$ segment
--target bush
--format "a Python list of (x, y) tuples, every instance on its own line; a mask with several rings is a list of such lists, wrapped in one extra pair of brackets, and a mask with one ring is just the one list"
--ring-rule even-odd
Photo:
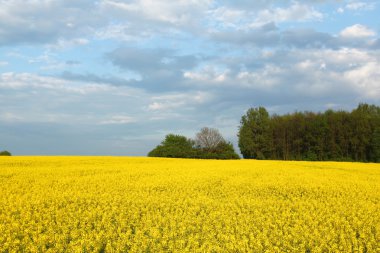
[(0, 156), (11, 156), (11, 153), (8, 151), (5, 150), (0, 152)]
[(204, 159), (240, 159), (239, 155), (234, 151), (233, 146), (231, 143), (223, 141), (224, 142), (219, 143), (214, 150), (210, 151), (207, 149), (197, 148), (197, 158)]
[[(182, 158), (212, 159), (240, 159), (239, 155), (235, 152), (232, 144), (224, 140), (219, 133), (215, 129), (211, 129), (207, 134), (211, 131), (212, 134), (217, 133), (220, 137), (217, 142), (213, 142), (213, 145), (211, 147), (207, 145), (200, 145), (199, 139), (200, 133), (202, 133), (202, 137), (214, 137), (214, 135), (208, 135), (204, 135), (205, 129), (210, 130), (210, 129), (204, 127), (199, 134), (198, 132), (196, 141), (189, 139), (184, 136), (171, 134), (167, 135), (164, 140), (158, 146), (148, 153), (148, 157), (159, 157)], [(216, 138), (210, 138), (214, 140)]]
[(189, 138), (188, 140), (185, 136), (170, 134), (165, 137), (164, 141), (159, 145), (151, 151), (148, 154), (149, 157), (161, 157), (182, 158), (189, 158), (194, 156), (193, 143)]

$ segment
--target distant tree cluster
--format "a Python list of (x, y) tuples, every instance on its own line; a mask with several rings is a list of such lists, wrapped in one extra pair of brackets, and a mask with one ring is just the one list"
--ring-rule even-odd
[(184, 158), (213, 159), (239, 159), (239, 155), (235, 152), (232, 144), (228, 142), (227, 143), (217, 129), (209, 128), (206, 127), (201, 129), (200, 133), (197, 133), (195, 139), (193, 140), (181, 135), (170, 134), (166, 135), (165, 139), (158, 146), (148, 153), (148, 157), (161, 157)]
[(323, 113), (303, 112), (297, 112), (280, 116), (276, 115), (270, 116), (265, 108), (262, 107), (249, 109), (246, 114), (242, 117), (238, 135), (239, 141), (239, 147), (244, 158), (264, 159), (297, 160), (328, 160), (347, 161), (380, 162), (380, 107), (374, 105), (360, 104), (357, 108), (350, 112), (328, 110)]
[(11, 153), (9, 151), (3, 150), (5, 151), (0, 151), (0, 156), (11, 156)]

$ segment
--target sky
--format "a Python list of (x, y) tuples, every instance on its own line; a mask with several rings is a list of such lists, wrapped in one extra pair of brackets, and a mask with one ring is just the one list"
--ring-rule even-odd
[(191, 138), (203, 127), (218, 128), (226, 140), (233, 142), (237, 151), (237, 135), (240, 119), (250, 107), (264, 106), (272, 114), (283, 114), (298, 111), (352, 110), (361, 102), (380, 105), (380, 1), (341, 1), (325, 0), (283, 1), (257, 0), (98, 0), (0, 0), (0, 150), (8, 150), (14, 155), (105, 155), (144, 156), (164, 139), (165, 135), (171, 133), (184, 135)]

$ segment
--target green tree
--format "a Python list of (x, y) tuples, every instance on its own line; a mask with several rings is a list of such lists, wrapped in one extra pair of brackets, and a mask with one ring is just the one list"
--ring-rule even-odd
[(272, 142), (269, 114), (263, 106), (258, 108), (251, 108), (247, 111), (246, 115), (242, 116), (241, 123), (239, 128), (238, 139), (239, 137), (238, 144), (241, 152), (244, 158), (265, 159), (271, 156), (272, 150), (271, 144)]
[(225, 142), (223, 142), (219, 143), (216, 149), (216, 159), (240, 159), (239, 155), (236, 153), (233, 147), (232, 143), (223, 141)]
[(213, 159), (240, 159), (239, 155), (235, 152), (232, 143), (226, 142), (217, 129), (207, 128), (202, 128), (200, 132), (196, 136), (196, 141), (192, 140), (180, 135), (168, 134), (162, 142), (158, 146), (148, 153), (148, 157), (161, 157), (184, 158)]
[(11, 156), (11, 153), (8, 151), (5, 150), (0, 152), (0, 156)]
[(197, 154), (197, 158), (206, 159), (240, 159), (239, 155), (235, 151), (232, 144), (226, 141), (217, 129), (213, 128), (204, 127), (197, 133), (194, 141)]
[(379, 126), (375, 128), (372, 138), (372, 143), (371, 141), (372, 148), (371, 161), (376, 162), (380, 162), (380, 126)]
[(369, 161), (376, 162), (380, 162), (380, 106), (370, 105), (368, 108), (368, 112), (370, 116), (370, 122), (372, 134), (369, 147), (368, 148), (368, 155)]
[(184, 136), (172, 134), (168, 134), (162, 142), (162, 143), (155, 148), (151, 151), (148, 154), (149, 157), (162, 157), (183, 158), (190, 158), (195, 156), (195, 151), (193, 148), (194, 142)]
[(355, 135), (351, 139), (352, 155), (354, 160), (359, 161), (368, 161), (368, 155), (371, 138), (372, 131), (371, 126), (371, 117), (370, 108), (368, 104), (359, 104), (358, 108), (352, 111), (351, 116), (352, 121), (352, 125)]
[(223, 141), (225, 142), (220, 142), (212, 151), (204, 149), (197, 147), (196, 150), (197, 154), (195, 158), (204, 159), (240, 159), (239, 155), (236, 153), (233, 147), (232, 143)]
[(252, 108), (242, 117), (238, 135), (239, 139), (239, 147), (244, 158), (269, 159), (298, 160), (317, 160), (362, 161), (379, 161), (380, 147), (380, 107), (373, 105), (363, 104), (359, 104), (357, 108), (350, 112), (328, 110), (324, 113), (302, 112), (296, 112), (292, 114), (287, 114), (282, 116), (274, 115), (270, 117), (264, 108)]

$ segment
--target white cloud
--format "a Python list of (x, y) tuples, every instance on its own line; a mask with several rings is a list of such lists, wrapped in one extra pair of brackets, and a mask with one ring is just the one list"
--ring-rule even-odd
[(367, 11), (374, 10), (376, 6), (377, 5), (373, 2), (368, 2), (370, 1), (365, 2), (357, 1), (351, 1), (345, 5), (340, 7), (337, 9), (337, 13), (343, 13), (347, 10), (348, 11), (354, 12), (363, 11)]
[(178, 109), (181, 107), (185, 106), (187, 103), (187, 101), (181, 96), (183, 98), (179, 99), (170, 99), (159, 101), (155, 101), (149, 104), (148, 106), (148, 110), (151, 111), (165, 111), (173, 109)]
[(0, 61), (0, 67), (3, 67), (8, 65), (9, 63), (6, 61)]
[(100, 123), (98, 124), (105, 125), (122, 124), (128, 124), (137, 122), (137, 119), (134, 118), (129, 116), (123, 115), (116, 115), (112, 116), (108, 119), (100, 121)]
[(321, 50), (297, 51), (292, 51), (292, 57), (286, 58), (287, 62), (293, 60), (294, 62), (285, 64), (288, 66), (285, 71), (270, 71), (266, 76), (264, 71), (256, 71), (250, 76), (253, 83), (264, 83), (269, 82), (270, 85), (272, 80), (277, 80), (282, 85), (275, 88), (286, 92), (286, 90), (292, 91), (296, 94), (302, 94), (315, 97), (328, 96), (336, 96), (336, 102), (341, 97), (344, 102), (349, 95), (355, 97), (361, 101), (368, 101), (380, 99), (380, 74), (378, 70), (380, 69), (380, 54), (361, 49), (342, 48), (338, 50), (325, 49)]
[(0, 113), (0, 122), (18, 122), (22, 121), (22, 117), (19, 117), (21, 116), (14, 113), (8, 112), (2, 112), (4, 113)]
[(130, 41), (135, 40), (142, 37), (147, 37), (152, 36), (152, 32), (141, 30), (138, 34), (132, 33), (131, 32), (131, 24), (127, 23), (122, 23), (124, 24), (110, 24), (102, 28), (97, 29), (95, 32), (95, 36), (96, 38), (105, 40), (106, 39), (111, 39), (125, 41)]
[(224, 82), (228, 79), (229, 71), (228, 69), (217, 69), (219, 68), (212, 66), (208, 65), (197, 71), (188, 71), (184, 72), (183, 76), (188, 79), (198, 82), (204, 83), (206, 82), (210, 84), (219, 84)]
[(69, 39), (78, 37), (79, 35), (84, 36), (91, 34), (93, 28), (101, 26), (107, 20), (106, 16), (99, 12), (96, 7), (97, 5), (92, 1), (65, 1), (61, 0), (53, 1), (32, 1), (15, 0), (11, 1), (1, 1), (0, 18), (0, 45), (7, 45), (32, 43), (37, 44), (52, 43), (62, 38)]
[(344, 72), (344, 76), (351, 84), (356, 90), (360, 94), (365, 98), (373, 98), (380, 99), (380, 71), (379, 73), (380, 66), (380, 62), (369, 62), (360, 67)]
[(165, 0), (158, 1), (152, 0), (146, 0), (132, 1), (127, 3), (122, 1), (112, 0), (103, 0), (101, 3), (102, 8), (110, 10), (116, 10), (121, 12), (119, 13), (133, 13), (138, 15), (149, 20), (153, 20), (166, 23), (170, 23), (176, 25), (183, 25), (194, 22), (194, 15), (200, 15), (209, 8), (212, 2), (211, 0), (194, 0), (190, 1), (184, 0), (177, 1)]
[(164, 111), (168, 112), (172, 111), (176, 111), (180, 109), (191, 109), (195, 107), (200, 106), (205, 103), (210, 101), (212, 98), (212, 96), (206, 92), (200, 91), (193, 92), (183, 93), (178, 93), (155, 96), (151, 98), (152, 102), (148, 106), (148, 111)]
[(89, 44), (90, 42), (91, 41), (85, 38), (75, 38), (73, 39), (68, 39), (70, 40), (62, 39), (58, 39), (58, 41), (50, 46), (50, 48), (57, 49), (65, 49), (79, 46), (83, 46)]
[(285, 70), (273, 64), (269, 64), (255, 71), (242, 71), (237, 74), (237, 82), (242, 84), (243, 86), (262, 90), (270, 90), (276, 86), (281, 84), (281, 76), (284, 74)]
[[(8, 110), (13, 110), (15, 111), (11, 111), (0, 113), (0, 122), (13, 123), (23, 123), (21, 124), (30, 123), (57, 123), (84, 122), (88, 122), (93, 120), (92, 116), (84, 115), (78, 115), (72, 112), (68, 113), (54, 112), (47, 110), (49, 109), (43, 110), (40, 107), (39, 109), (37, 104), (33, 105), (37, 108), (23, 108), (23, 110), (14, 110), (15, 105), (14, 107)], [(25, 98), (28, 96), (24, 95), (23, 97)]]
[(272, 6), (267, 6), (267, 8), (250, 9), (242, 8), (233, 8), (226, 6), (221, 6), (215, 9), (208, 10), (208, 21), (211, 27), (211, 31), (226, 29), (226, 28), (246, 31), (252, 29), (263, 28), (262, 25), (289, 22), (322, 21), (324, 15), (313, 7), (307, 4), (295, 2), (293, 2), (288, 6), (275, 8)]
[(269, 9), (261, 10), (258, 14), (258, 16), (252, 26), (256, 26), (271, 22), (276, 22), (276, 23), (296, 21), (298, 22), (316, 20), (323, 20), (323, 14), (315, 9), (309, 5), (305, 4), (301, 4), (295, 1), (290, 7), (286, 8), (281, 8)]
[[(136, 116), (146, 102), (147, 95), (143, 92), (139, 90), (126, 87), (117, 87), (108, 85), (67, 80), (54, 77), (48, 77), (25, 73), (2, 73), (0, 79), (0, 121), (14, 123), (49, 123), (69, 125), (76, 127), (76, 125), (108, 125), (127, 124), (138, 121)], [(128, 115), (124, 114), (127, 110)], [(122, 107), (123, 113), (120, 113)]]
[(371, 2), (359, 2), (355, 1), (348, 3), (345, 7), (346, 9), (351, 10), (357, 11), (358, 10), (373, 10), (375, 7), (375, 3)]
[(148, 105), (148, 109), (153, 111), (158, 110), (160, 110), (172, 107), (173, 105), (163, 103), (159, 102), (154, 102)]
[(73, 66), (73, 62), (78, 64), (80, 62), (78, 61), (66, 61), (58, 60), (59, 57), (57, 53), (52, 53), (53, 49), (66, 49), (71, 46), (67, 44), (63, 45), (59, 41), (58, 44), (53, 44), (48, 46), (47, 45), (48, 49), (44, 51), (41, 55), (33, 57), (32, 57), (27, 60), (29, 64), (34, 65), (39, 67), (39, 69), (44, 71), (51, 70), (65, 70)]
[(377, 34), (374, 31), (363, 25), (359, 24), (355, 24), (355, 25), (347, 27), (340, 32), (340, 36), (347, 38), (364, 38), (374, 36)]
[(363, 64), (369, 61), (374, 61), (376, 58), (376, 56), (367, 51), (353, 48), (342, 48), (338, 50), (326, 49), (317, 51), (305, 52), (305, 54), (315, 59), (320, 59), (327, 63), (330, 66), (335, 66), (340, 69), (344, 69)]
[(233, 9), (222, 6), (224, 7), (219, 7), (215, 9), (209, 10), (207, 15), (208, 21), (213, 28), (216, 29), (224, 28), (243, 29), (250, 17), (248, 16), (253, 16), (253, 15), (243, 10), (237, 9)]
[(180, 93), (173, 93), (175, 94), (171, 94), (156, 96), (152, 97), (152, 101), (148, 106), (148, 110), (153, 111), (157, 111), (175, 109), (183, 106), (186, 105), (191, 96), (192, 95), (187, 96), (186, 94)]
[(0, 74), (0, 88), (19, 89), (36, 88), (41, 89), (54, 90), (58, 90), (73, 93), (85, 94), (92, 93), (97, 93), (107, 91), (114, 89), (112, 86), (93, 83), (88, 83), (68, 81), (60, 78), (40, 76), (35, 74), (27, 73), (18, 73), (9, 72)]

